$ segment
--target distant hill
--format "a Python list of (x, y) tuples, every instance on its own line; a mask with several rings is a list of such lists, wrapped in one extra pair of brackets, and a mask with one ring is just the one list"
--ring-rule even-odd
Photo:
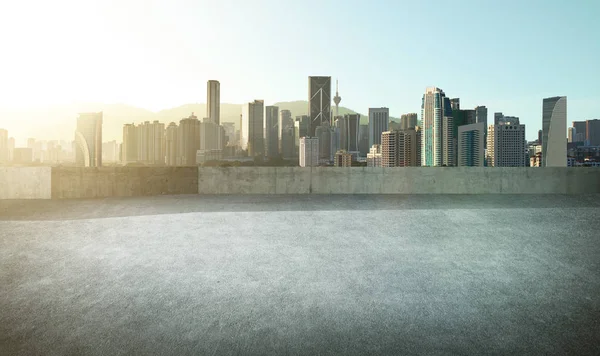
[[(33, 137), (39, 140), (55, 140), (62, 139), (71, 140), (75, 130), (75, 119), (80, 112), (97, 112), (102, 111), (104, 115), (103, 130), (103, 141), (122, 141), (122, 126), (127, 123), (138, 123), (157, 120), (167, 125), (171, 122), (178, 122), (183, 118), (189, 117), (193, 112), (200, 119), (205, 118), (206, 108), (205, 103), (187, 104), (155, 112), (140, 108), (123, 104), (84, 103), (66, 106), (24, 111), (0, 111), (0, 128), (5, 128), (9, 130), (9, 135), (21, 138)], [(243, 104), (235, 104), (221, 103), (221, 122), (233, 122), (239, 130), (239, 122)], [(293, 117), (308, 114), (308, 101), (292, 101), (273, 103), (281, 110), (290, 110)], [(346, 107), (339, 106), (339, 115), (356, 113), (355, 111)], [(361, 112), (361, 124), (368, 124), (368, 116)], [(399, 121), (399, 118), (389, 118), (393, 121)]]

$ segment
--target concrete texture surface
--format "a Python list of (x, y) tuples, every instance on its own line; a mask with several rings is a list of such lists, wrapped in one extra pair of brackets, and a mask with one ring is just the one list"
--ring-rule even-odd
[(190, 195), (86, 200), (0, 201), (0, 355), (374, 355), (483, 355), (600, 355), (600, 196), (546, 195), (449, 195), (394, 196), (368, 195), (210, 196)]
[(0, 167), (0, 199), (50, 199), (51, 195), (51, 167)]
[(117, 197), (166, 195), (181, 194), (197, 194), (197, 167), (109, 167), (93, 168), (71, 167), (53, 167), (51, 180), (52, 192), (52, 198), (59, 199)]
[(510, 168), (488, 167), (409, 167), (387, 168), (354, 167), (350, 168), (332, 167), (268, 167), (203, 167), (198, 170), (198, 193), (203, 194), (581, 194), (600, 193), (600, 168)]

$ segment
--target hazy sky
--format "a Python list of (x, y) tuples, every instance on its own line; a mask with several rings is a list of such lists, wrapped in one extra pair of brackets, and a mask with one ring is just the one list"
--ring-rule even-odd
[(75, 0), (21, 0), (0, 2), (0, 108), (18, 108), (64, 104), (76, 101), (132, 104), (152, 111), (195, 102), (205, 102), (207, 79), (218, 79), (221, 83), (221, 100), (232, 104), (263, 98), (267, 103), (292, 100), (306, 100), (308, 75), (329, 75), (339, 79), (343, 106), (365, 113), (368, 107), (388, 106), (394, 117), (406, 112), (419, 112), (422, 94), (427, 86), (439, 86), (451, 97), (460, 97), (463, 107), (488, 106), (490, 120), (495, 110), (520, 117), (528, 126), (528, 139), (541, 127), (542, 97), (568, 95), (568, 121), (600, 117), (600, 38), (600, 0), (555, 1), (549, 0), (490, 1), (486, 0), (421, 1), (235, 0), (101, 0), (97, 1)]

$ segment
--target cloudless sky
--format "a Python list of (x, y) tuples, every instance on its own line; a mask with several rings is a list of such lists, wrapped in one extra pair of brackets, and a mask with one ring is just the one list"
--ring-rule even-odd
[(341, 105), (366, 114), (369, 107), (388, 106), (393, 116), (409, 112), (420, 112), (421, 97), (427, 85), (441, 87), (449, 97), (460, 97), (463, 109), (485, 104), (489, 108), (488, 121), (492, 121), (495, 110), (519, 117), (527, 126), (527, 138), (534, 139), (541, 126), (542, 98), (566, 95), (568, 99), (568, 121), (600, 118), (600, 0), (555, 1), (551, 0), (456, 0), (452, 1), (330, 0), (165, 0), (53, 0), (21, 0), (0, 2), (0, 107), (20, 108), (67, 104), (77, 102), (124, 103), (156, 111), (189, 103), (206, 102), (206, 80), (215, 78), (221, 82), (221, 101), (235, 104), (263, 98), (267, 104), (279, 101), (306, 100), (308, 75), (325, 75), (340, 79)]

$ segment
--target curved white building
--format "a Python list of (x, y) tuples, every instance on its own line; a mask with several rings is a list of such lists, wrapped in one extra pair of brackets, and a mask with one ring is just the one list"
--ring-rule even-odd
[(542, 167), (567, 167), (567, 136), (566, 132), (567, 122), (567, 96), (560, 97), (543, 98), (543, 123), (542, 154)]
[(75, 133), (76, 153), (76, 162), (78, 166), (91, 167), (98, 167), (102, 166), (102, 130), (103, 112), (97, 113), (80, 113), (77, 119), (77, 128)]

